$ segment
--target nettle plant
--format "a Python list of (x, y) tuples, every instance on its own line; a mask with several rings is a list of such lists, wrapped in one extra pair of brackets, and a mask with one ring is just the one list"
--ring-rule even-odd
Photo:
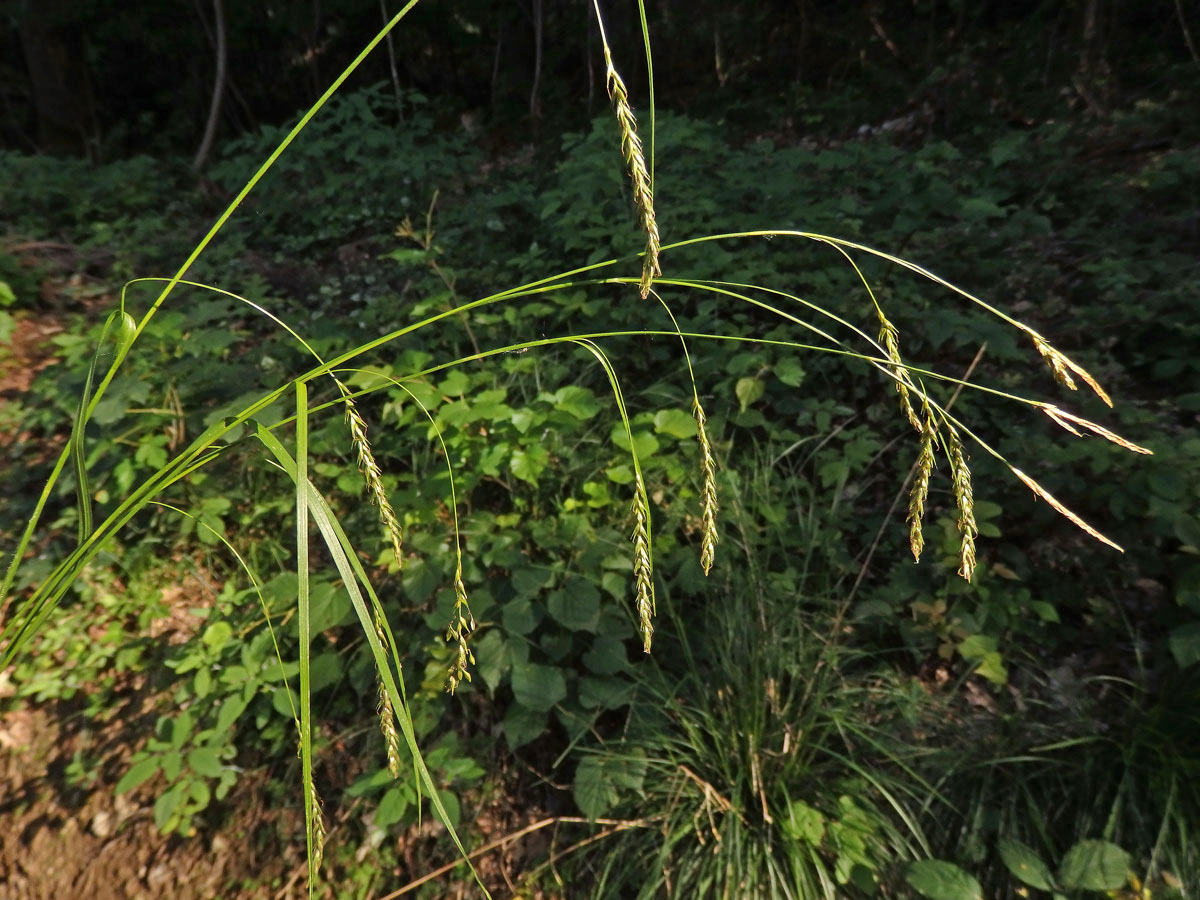
[[(371, 441), (371, 426), (359, 401), (378, 392), (399, 392), (427, 417), (434, 440), (442, 442), (438, 421), (428, 407), (438, 379), (465, 365), (553, 347), (580, 347), (604, 374), (628, 457), (628, 477), (616, 481), (629, 491), (633, 605), (643, 651), (652, 652), (656, 609), (653, 507), (622, 387), (619, 363), (605, 346), (610, 338), (678, 341), (680, 363), (690, 379), (700, 503), (695, 511), (701, 568), (707, 573), (716, 562), (720, 526), (716, 460), (692, 366), (697, 346), (712, 341), (739, 342), (779, 353), (808, 351), (835, 354), (880, 373), (896, 392), (900, 413), (913, 429), (916, 459), (908, 506), (909, 544), (918, 561), (924, 546), (923, 519), (936, 460), (946, 460), (956, 508), (960, 576), (970, 581), (976, 569), (977, 522), (968, 446), (996, 458), (1036, 495), (1094, 538), (1115, 545), (1006, 459), (952, 412), (938, 388), (974, 390), (1036, 409), (1077, 437), (1088, 431), (1135, 453), (1149, 452), (1096, 423), (1052, 403), (1021, 397), (906, 363), (900, 335), (859, 263), (869, 257), (906, 270), (997, 317), (1026, 336), (1060, 385), (1075, 391), (1081, 381), (1109, 406), (1112, 401), (1092, 376), (1037, 331), (916, 264), (854, 241), (805, 231), (768, 229), (704, 235), (663, 243), (655, 199), (653, 70), (645, 11), (638, 0), (649, 80), (648, 142), (643, 143), (633, 108), (600, 23), (607, 89), (616, 117), (613, 139), (625, 161), (637, 223), (645, 242), (637, 274), (626, 274), (629, 258), (591, 262), (464, 303), (450, 290), (452, 305), (356, 346), (325, 355), (263, 303), (185, 278), (243, 201), (351, 74), (417, 3), (412, 0), (381, 30), (270, 154), (171, 278), (137, 278), (122, 291), (120, 308), (108, 318), (78, 401), (73, 427), (11, 557), (4, 579), (3, 669), (21, 657), (56, 606), (100, 552), (111, 549), (133, 517), (153, 506), (187, 515), (168, 502), (175, 486), (215, 467), (243, 444), (258, 444), (290, 485), (296, 529), (294, 618), (300, 659), (285, 665), (276, 642), (272, 682), (296, 677), (296, 690), (279, 691), (276, 704), (294, 720), (301, 758), (310, 883), (315, 885), (326, 831), (313, 778), (313, 586), (338, 580), (349, 598), (375, 665), (378, 716), (392, 779), (412, 768), (415, 794), (424, 793), (460, 853), (467, 855), (422, 751), (398, 664), (400, 654), (382, 602), (334, 508), (314, 481), (309, 436), (331, 416), (344, 418), (346, 439), (397, 566), (413, 558)], [(239, 301), (289, 334), (313, 364), (210, 426), (140, 483), (129, 487), (100, 522), (93, 518), (86, 435), (98, 406), (150, 323), (182, 284)], [(671, 269), (673, 254), (742, 241), (773, 240), (778, 253), (792, 240), (823, 245), (841, 257), (862, 286), (870, 323), (863, 326), (777, 286), (695, 278)], [(650, 326), (627, 330), (574, 330), (475, 351), (461, 358), (429, 361), (395, 351), (409, 338), (440, 327), (459, 326), (484, 309), (579, 295), (613, 297), (642, 309)], [(178, 823), (207, 799), (204, 777), (214, 776), (222, 793), (229, 788), (228, 747), (214, 755), (191, 732), (191, 722), (172, 721), (137, 760), (125, 786), (160, 768), (178, 773), (184, 752), (193, 774), (173, 787), (160, 824)], [(20, 599), (6, 600), (37, 534), (46, 505), (68, 468), (76, 484), (78, 544)], [(442, 444), (448, 470), (453, 602), (444, 635), (450, 649), (444, 679), (451, 694), (473, 675), (475, 620), (464, 574), (453, 466)], [(674, 312), (690, 294), (754, 309), (756, 316), (807, 333), (806, 339), (683, 330)], [(266, 583), (226, 537), (202, 519), (193, 525), (200, 540), (224, 543), (267, 612)], [(160, 283), (159, 295), (137, 319), (126, 299), (130, 285)], [(210, 624), (201, 643), (214, 660), (236, 647), (228, 630)], [(211, 735), (228, 729), (247, 707), (248, 696), (230, 697)], [(311, 568), (313, 523), (332, 571), (318, 575)], [(272, 652), (272, 633), (239, 655), (258, 664)], [(743, 407), (764, 389), (755, 377), (737, 384)], [(533, 464), (525, 448), (507, 462), (518, 477)], [(211, 659), (178, 660), (185, 670), (206, 669)], [(400, 235), (414, 241), (421, 236), (409, 225)]]

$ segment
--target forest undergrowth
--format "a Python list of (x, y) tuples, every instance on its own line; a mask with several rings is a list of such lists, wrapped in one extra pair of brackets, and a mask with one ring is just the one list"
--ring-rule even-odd
[[(387, 90), (341, 86), (382, 33), (293, 128), (268, 129), (228, 142), (208, 176), (227, 193), (223, 212), (167, 161), (141, 157), (96, 168), (7, 153), (0, 199), (13, 216), (0, 248), (5, 327), (26, 334), (40, 294), (56, 298), (47, 357), (11, 356), (5, 442), (3, 664), (4, 723), (56, 711), (77, 729), (74, 756), (45, 779), (68, 807), (92, 785), (111, 786), (125, 815), (192, 842), (234, 832), (253, 852), (290, 843), (308, 862), (270, 876), (272, 888), (329, 896), (467, 895), (824, 897), (893, 894), (963, 900), (1020, 890), (1149, 898), (1198, 891), (1196, 740), (1200, 735), (1200, 518), (1195, 257), (1200, 152), (1178, 91), (1098, 118), (977, 126), (958, 141), (910, 132), (726, 137), (720, 122), (655, 110), (648, 25), (643, 48), (601, 46), (609, 113), (555, 142), (489, 158), (468, 135), (439, 126), (433, 100), (407, 92), (402, 124)], [(615, 60), (647, 68), (649, 90), (637, 111)], [(246, 796), (275, 812), (246, 824)]]

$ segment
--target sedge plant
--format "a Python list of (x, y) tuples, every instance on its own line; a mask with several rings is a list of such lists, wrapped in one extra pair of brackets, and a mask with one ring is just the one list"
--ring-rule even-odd
[[(639, 122), (601, 23), (605, 81), (613, 107), (613, 142), (628, 172), (636, 223), (646, 244), (641, 257), (588, 263), (445, 308), (360, 344), (323, 355), (264, 303), (186, 279), (189, 272), (248, 196), (353, 72), (417, 3), (411, 0), (378, 33), (282, 140), (170, 278), (139, 279), (123, 288), (119, 308), (110, 316), (80, 395), (71, 433), (6, 564), (3, 585), (0, 669), (21, 656), (81, 573), (151, 506), (166, 504), (190, 476), (215, 471), (244, 442), (264, 449), (294, 510), (299, 672), (294, 716), (302, 774), (311, 891), (316, 887), (326, 829), (314, 780), (310, 613), (314, 526), (321, 552), (349, 597), (377, 673), (376, 708), (392, 777), (410, 771), (460, 854), (467, 855), (420, 752), (387, 610), (337, 512), (313, 476), (309, 443), (314, 423), (331, 416), (345, 421), (346, 442), (398, 566), (406, 561), (402, 517), (388, 494), (361, 399), (386, 388), (420, 382), (433, 374), (519, 352), (578, 346), (603, 370), (618, 418), (630, 430), (618, 359), (606, 344), (616, 338), (681, 340), (682, 362), (692, 380), (692, 403), (699, 451), (695, 463), (701, 488), (701, 565), (706, 573), (716, 564), (720, 522), (715, 453), (691, 362), (713, 340), (772, 346), (784, 351), (835, 353), (895, 387), (900, 416), (914, 428), (918, 466), (908, 509), (912, 553), (920, 558), (925, 500), (940, 456), (950, 475), (961, 542), (960, 575), (971, 580), (977, 551), (969, 450), (994, 456), (1036, 495), (1095, 538), (1113, 543), (1002, 456), (941, 400), (940, 388), (964, 386), (955, 378), (911, 364), (902, 353), (902, 339), (858, 265), (867, 256), (907, 270), (948, 291), (951, 297), (976, 305), (1025, 334), (1058, 383), (1074, 391), (1082, 382), (1111, 406), (1111, 400), (1092, 376), (1035, 330), (914, 263), (854, 241), (806, 231), (769, 229), (693, 236), (663, 243), (655, 193), (653, 75), (645, 10), (638, 2), (650, 88), (647, 143), (639, 135)], [(288, 333), (311, 362), (233, 413), (219, 418), (98, 517), (93, 515), (86, 431), (103, 397), (153, 320), (184, 284), (230, 296)], [(564, 333), (478, 350), (460, 358), (442, 359), (367, 387), (350, 389), (350, 375), (370, 360), (384, 358), (405, 339), (461, 321), (488, 307), (516, 307), (532, 297), (551, 298), (564, 291), (583, 291), (641, 307), (645, 325), (625, 331), (594, 330), (581, 320)], [(775, 285), (696, 279), (671, 268), (672, 253), (682, 248), (770, 239), (816, 243), (840, 255), (862, 278), (868, 322), (862, 324)], [(653, 652), (657, 609), (652, 498), (630, 433), (630, 543), (632, 604), (645, 653)], [(42, 520), (60, 481), (69, 470), (75, 481), (78, 530), (74, 544), (24, 596), (9, 595), (36, 539), (46, 532)], [(797, 333), (787, 338), (680, 329), (673, 312), (690, 296), (712, 297), (734, 307), (748, 307)], [(453, 579), (454, 605), (445, 633), (454, 650), (445, 681), (450, 692), (471, 678), (473, 625), (455, 524), (458, 566)], [(1149, 452), (1097, 424), (1057, 405), (970, 383), (967, 388), (1039, 411), (1074, 435), (1090, 432), (1135, 452)], [(158, 295), (138, 316), (130, 295), (133, 285), (158, 285)], [(900, 847), (920, 838), (893, 833), (883, 843)], [(457, 524), (457, 499), (446, 497)]]

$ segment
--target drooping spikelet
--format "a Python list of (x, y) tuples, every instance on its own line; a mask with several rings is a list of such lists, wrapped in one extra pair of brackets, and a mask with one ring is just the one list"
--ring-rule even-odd
[[(385, 741), (388, 770), (392, 777), (398, 779), (400, 775), (400, 741), (395, 721), (395, 712), (382, 678), (377, 675), (378, 713), (381, 731)], [(376, 608), (374, 626), (379, 642), (386, 652), (389, 646), (381, 611)]]
[(621, 148), (633, 185), (633, 197), (638, 215), (639, 223), (646, 234), (646, 245), (643, 260), (643, 269), (639, 287), (641, 296), (644, 300), (648, 295), (654, 278), (662, 274), (659, 262), (660, 240), (654, 206), (652, 184), (641, 141), (637, 134), (636, 118), (629, 103), (627, 90), (621, 78), (615, 69), (608, 46), (604, 45), (607, 90), (613, 104), (621, 135)]
[(1084, 436), (1073, 426), (1078, 425), (1125, 449), (1139, 454), (1152, 455), (1153, 451), (1132, 442), (1096, 423), (1068, 412), (1051, 404), (1045, 404), (1041, 406), (1043, 412), (1057, 424), (1078, 436)]
[(1039, 497), (1044, 500), (1054, 509), (1078, 527), (1096, 539), (1124, 553), (1122, 547), (1102, 534), (1055, 498), (1039, 484), (1019, 469), (1010, 466), (1011, 471)]
[(976, 562), (975, 539), (978, 534), (978, 529), (974, 513), (973, 493), (971, 475), (959, 434), (953, 426), (947, 423), (947, 446), (954, 492), (958, 513), (957, 522), (961, 541), (959, 574), (968, 581), (972, 580)]
[(910, 527), (910, 547), (915, 561), (919, 561), (924, 545), (922, 523), (932, 470), (935, 464), (934, 447), (937, 440), (938, 429), (927, 402), (922, 409), (923, 421), (918, 456), (915, 466), (915, 475), (910, 494), (908, 520)]
[(475, 629), (476, 623), (470, 610), (462, 576), (461, 561), (457, 569), (455, 579), (455, 607), (446, 634), (446, 640), (457, 644), (455, 656), (449, 668), (446, 686), (449, 693), (453, 694), (462, 680), (471, 681), (471, 674), (468, 667), (475, 664), (475, 659), (468, 643), (469, 638)]
[(653, 631), (652, 618), (655, 612), (652, 565), (650, 549), (650, 518), (648, 498), (640, 472), (636, 477), (635, 492), (632, 510), (634, 521), (634, 530), (631, 538), (634, 544), (634, 568), (636, 587), (636, 605), (643, 642), (644, 652), (650, 653)]
[(698, 439), (701, 449), (701, 467), (703, 479), (702, 496), (702, 536), (700, 560), (704, 573), (708, 574), (714, 562), (716, 545), (719, 539), (716, 524), (718, 505), (715, 478), (716, 465), (711, 446), (706, 430), (706, 417), (698, 398), (694, 398), (693, 413), (697, 423)]
[(371, 499), (378, 509), (381, 521), (388, 532), (397, 566), (401, 566), (403, 561), (402, 540), (402, 529), (395, 512), (388, 499), (383, 483), (381, 471), (375, 459), (368, 437), (367, 423), (358, 410), (350, 390), (338, 380), (338, 386), (344, 398), (346, 409), (346, 417), (350, 430), (358, 467), (364, 478)]
[(910, 394), (910, 379), (899, 352), (898, 339), (898, 331), (879, 308), (878, 315), (880, 322), (879, 339), (885, 349), (892, 364), (891, 369), (895, 377), (895, 384), (900, 400), (900, 406), (908, 421), (918, 433), (923, 433), (923, 425), (912, 406)]
[(310, 777), (308, 789), (312, 810), (311, 835), (311, 871), (315, 873), (320, 870), (323, 860), (323, 851), (326, 838), (326, 828), (323, 815), (320, 798), (316, 790), (314, 781)]
[(1088, 372), (1052, 345), (1041, 335), (1026, 327), (1020, 326), (1032, 339), (1037, 350), (1049, 368), (1055, 380), (1073, 392), (1077, 389), (1072, 373), (1086, 383), (1107, 406), (1113, 407), (1111, 398)]

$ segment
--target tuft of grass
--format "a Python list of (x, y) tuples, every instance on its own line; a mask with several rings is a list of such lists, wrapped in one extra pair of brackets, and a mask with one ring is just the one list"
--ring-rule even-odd
[(790, 599), (759, 593), (739, 578), (736, 588), (696, 611), (685, 624), (672, 615), (665, 640), (672, 649), (637, 671), (638, 690), (620, 737), (584, 753), (574, 788), (592, 816), (632, 816), (653, 826), (613, 833), (573, 862), (569, 878), (594, 900), (700, 897), (808, 898), (823, 900), (876, 891), (888, 883), (896, 864), (929, 852), (915, 811), (932, 790), (910, 768), (915, 749), (896, 738), (904, 695), (841, 649), (824, 641)]

